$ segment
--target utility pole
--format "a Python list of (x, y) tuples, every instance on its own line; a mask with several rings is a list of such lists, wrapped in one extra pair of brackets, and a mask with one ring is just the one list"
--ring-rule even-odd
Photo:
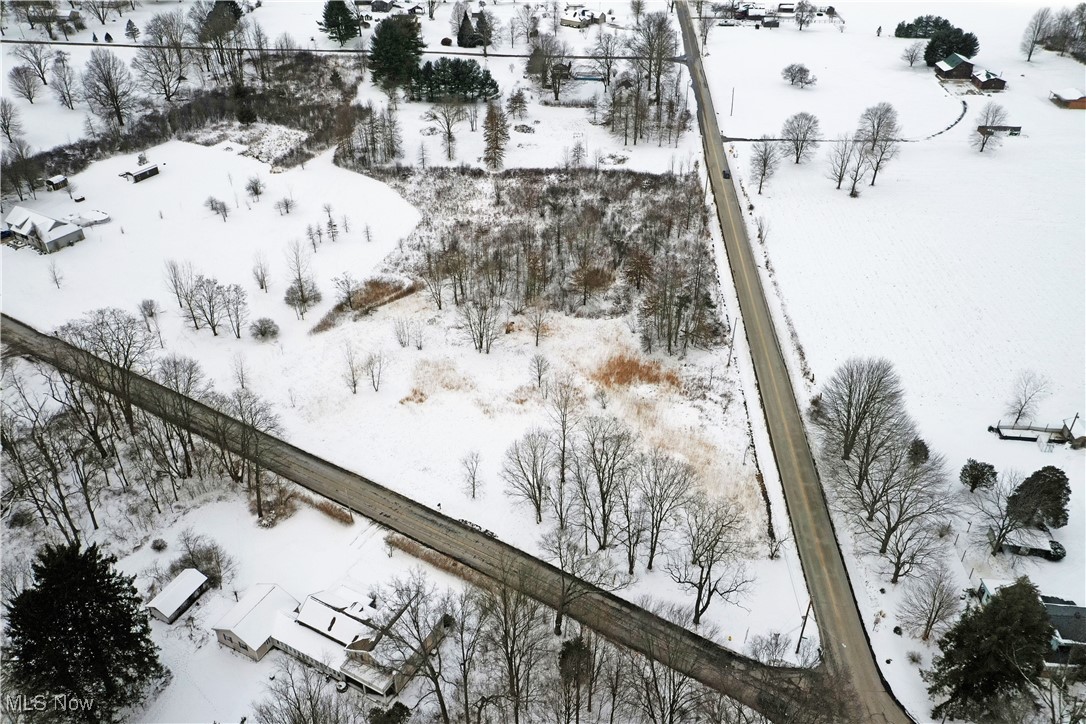
[(804, 635), (805, 628), (811, 608), (814, 600), (810, 600), (806, 611), (804, 615), (800, 634), (797, 643), (795, 654), (798, 655)]

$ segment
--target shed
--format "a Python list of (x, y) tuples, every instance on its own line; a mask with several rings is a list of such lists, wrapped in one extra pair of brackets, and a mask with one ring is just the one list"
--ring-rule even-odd
[(1060, 90), (1052, 91), (1050, 95), (1050, 99), (1059, 106), (1063, 108), (1078, 109), (1086, 109), (1086, 93), (1079, 89), (1073, 88), (1066, 88)]
[(292, 612), (298, 608), (298, 601), (277, 584), (255, 584), (213, 628), (220, 644), (237, 651), (256, 661), (260, 660), (274, 646), (272, 636), (276, 621), (280, 613)]
[(974, 69), (971, 78), (972, 85), (982, 90), (1001, 91), (1006, 89), (1006, 81), (996, 74), (984, 69)]
[(962, 56), (956, 53), (952, 53), (944, 59), (935, 64), (935, 73), (942, 79), (967, 80), (971, 77), (974, 67), (973, 60)]
[(126, 172), (120, 175), (125, 178), (134, 183), (138, 183), (143, 180), (159, 174), (159, 168), (157, 164), (152, 164), (137, 169), (133, 171)]
[(48, 191), (55, 191), (67, 187), (68, 183), (66, 176), (58, 175), (47, 179), (45, 184)]
[(201, 572), (193, 568), (189, 568), (184, 570), (160, 591), (147, 605), (152, 616), (166, 623), (171, 624), (186, 610), (192, 605), (209, 586), (208, 578)]
[(1013, 585), (1016, 581), (1012, 580), (996, 579), (989, 579), (981, 578), (980, 583), (976, 592), (978, 598), (982, 604), (986, 604), (997, 591), (1005, 587)]
[(30, 245), (42, 253), (51, 253), (75, 243), (85, 238), (83, 230), (78, 226), (48, 217), (20, 206), (15, 206), (5, 219), (13, 237)]

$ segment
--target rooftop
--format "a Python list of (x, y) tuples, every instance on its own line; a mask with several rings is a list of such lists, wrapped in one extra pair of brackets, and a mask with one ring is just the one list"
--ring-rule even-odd
[(217, 630), (228, 630), (249, 647), (255, 649), (259, 648), (272, 634), (277, 615), (281, 612), (291, 612), (299, 606), (297, 600), (276, 584), (254, 584), (240, 600), (213, 628)]
[(147, 604), (147, 608), (155, 608), (167, 617), (172, 617), (208, 579), (204, 574), (194, 568), (189, 568), (182, 571), (153, 598)]

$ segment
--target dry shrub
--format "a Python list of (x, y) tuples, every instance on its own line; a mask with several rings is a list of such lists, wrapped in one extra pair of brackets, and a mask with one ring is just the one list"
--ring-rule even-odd
[(427, 395), (416, 387), (412, 389), (411, 393), (400, 400), (400, 404), (405, 404), (409, 403), (420, 404), (424, 403), (427, 399)]
[(434, 360), (420, 360), (416, 366), (414, 372), (416, 387), (423, 390), (437, 388), (449, 391), (466, 391), (474, 388), (472, 381), (461, 372), (452, 358), (442, 358)]
[(324, 315), (318, 323), (310, 330), (309, 334), (316, 334), (325, 332), (334, 327), (341, 313), (341, 311), (338, 304)]
[(300, 499), (311, 507), (332, 519), (345, 525), (350, 525), (354, 523), (353, 515), (350, 510), (327, 499), (321, 498), (315, 498), (308, 496), (298, 496)]
[(477, 571), (435, 550), (425, 546), (414, 540), (397, 533), (389, 533), (385, 538), (386, 543), (392, 548), (401, 550), (441, 570), (479, 587), (489, 587), (491, 583), (490, 579)]
[(364, 313), (391, 300), (398, 294), (409, 288), (413, 289), (414, 285), (400, 280), (376, 277), (366, 280), (359, 289), (354, 292), (352, 296), (353, 308)]
[[(297, 510), (297, 492), (277, 478), (273, 483), (266, 485), (262, 500), (263, 515), (256, 523), (263, 528), (273, 528), (277, 523), (292, 516)], [(255, 497), (251, 497), (249, 507), (253, 515), (257, 515), (257, 509)]]
[(518, 405), (524, 405), (530, 400), (535, 398), (538, 393), (536, 387), (529, 385), (521, 385), (514, 389), (510, 394), (509, 399), (514, 403)]
[(626, 353), (619, 353), (611, 357), (598, 368), (592, 376), (595, 381), (608, 388), (641, 384), (667, 385), (677, 389), (682, 386), (679, 377), (673, 370), (664, 370), (659, 361), (646, 361), (634, 355)]

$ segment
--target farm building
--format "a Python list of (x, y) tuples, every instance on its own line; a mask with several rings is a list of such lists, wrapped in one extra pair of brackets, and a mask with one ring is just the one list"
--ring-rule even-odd
[(58, 175), (46, 179), (45, 186), (48, 191), (55, 191), (67, 187), (68, 183), (66, 176)]
[(973, 85), (982, 90), (1001, 91), (1006, 89), (1006, 81), (999, 76), (987, 70), (975, 68), (970, 78)]
[(143, 180), (159, 174), (159, 168), (157, 164), (153, 164), (139, 168), (134, 171), (126, 172), (120, 175), (134, 183), (138, 183)]
[(79, 226), (47, 217), (20, 206), (15, 206), (5, 219), (13, 238), (29, 244), (42, 253), (52, 253), (86, 238), (83, 231)]
[(276, 584), (257, 584), (252, 586), (227, 614), (213, 628), (220, 644), (237, 651), (258, 662), (273, 647), (272, 632), (277, 616), (282, 612), (292, 612), (298, 608), (298, 601)]
[(972, 59), (961, 56), (959, 54), (953, 53), (935, 64), (935, 71), (937, 76), (943, 79), (964, 80), (968, 80), (972, 76), (974, 65)]
[[(1045, 657), (1046, 663), (1057, 666), (1067, 665), (1073, 650), (1086, 648), (1086, 608), (1075, 605), (1073, 601), (1065, 604), (1045, 602), (1046, 611), (1054, 629), (1051, 645), (1051, 650)], [(1076, 662), (1082, 664), (1084, 651), (1080, 651)]]
[(189, 568), (184, 570), (160, 591), (147, 605), (152, 616), (166, 623), (171, 624), (186, 610), (192, 605), (209, 586), (208, 578), (204, 574), (193, 568)]
[(1079, 109), (1086, 109), (1086, 94), (1081, 90), (1073, 88), (1068, 88), (1050, 92), (1050, 99), (1062, 108)]

